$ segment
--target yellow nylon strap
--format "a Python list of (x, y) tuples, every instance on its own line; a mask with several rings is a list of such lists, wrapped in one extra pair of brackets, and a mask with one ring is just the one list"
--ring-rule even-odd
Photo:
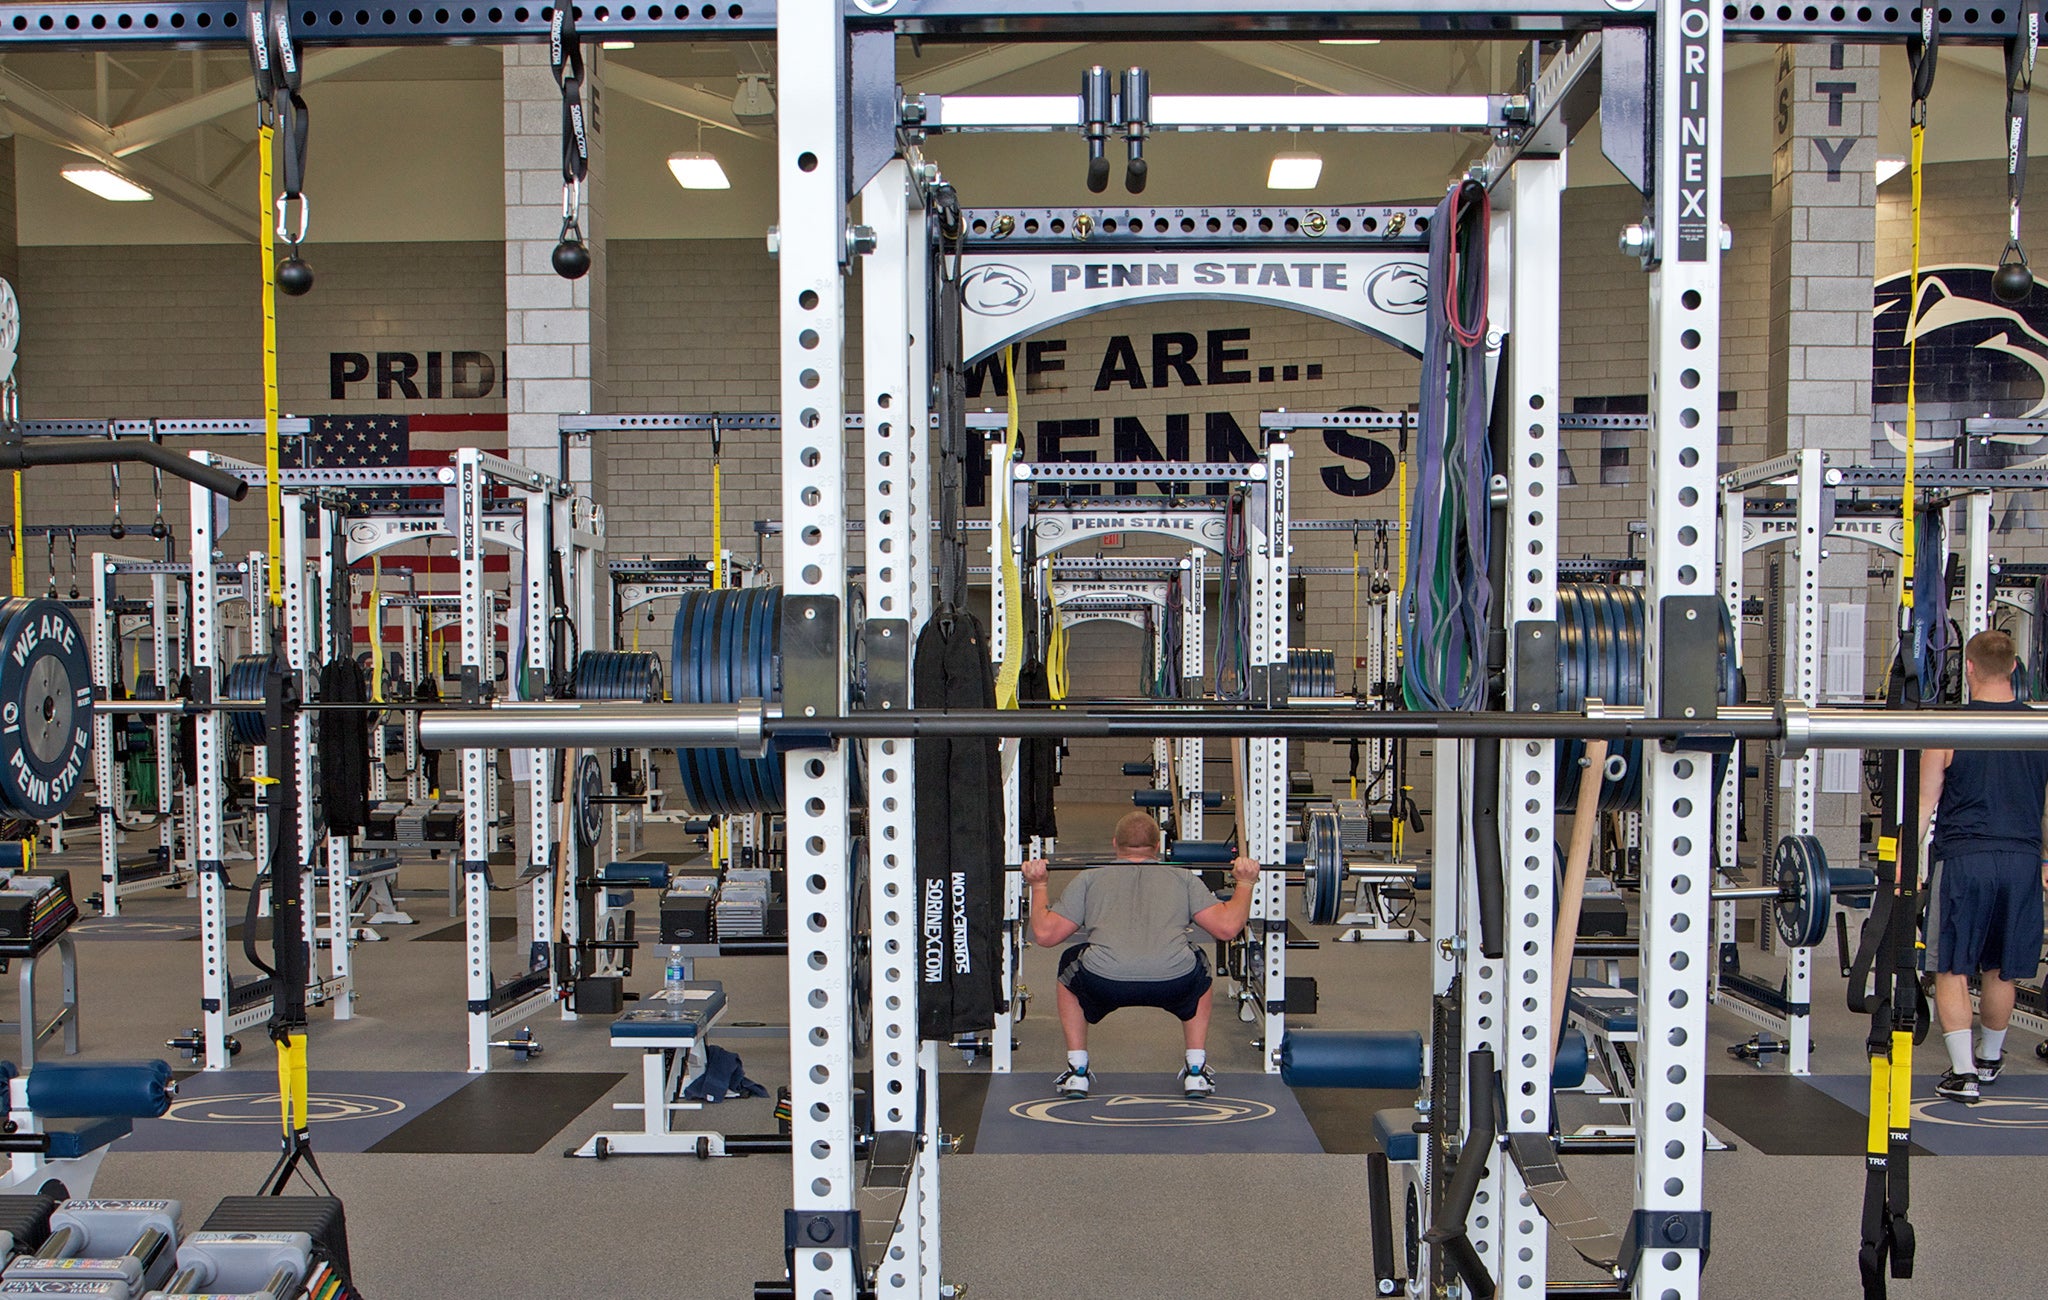
[(1056, 609), (1053, 614), (1050, 634), (1048, 638), (1046, 663), (1048, 678), (1048, 694), (1052, 700), (1065, 700), (1069, 689), (1068, 663), (1069, 633), (1066, 623)]
[(1872, 1156), (1883, 1156), (1889, 1153), (1889, 1129), (1888, 1120), (1891, 1103), (1890, 1061), (1885, 1056), (1872, 1056), (1871, 1065), (1867, 1131), (1866, 1136), (1866, 1153)]
[(26, 543), (23, 486), (23, 475), (18, 471), (11, 473), (13, 501), (13, 545), (11, 563), (12, 596), (19, 597), (26, 596), (25, 579), (25, 547)]
[[(1011, 541), (1010, 492), (1006, 484), (997, 484), (994, 489), (998, 496), (1002, 561), (1001, 594), (1005, 614), (1004, 657), (996, 680), (996, 702), (998, 710), (1018, 708), (1018, 684), (1022, 666), (1024, 615), (1018, 559)], [(1020, 440), (1019, 383), (1016, 362), (1016, 349), (1013, 344), (1005, 353), (1006, 388), (1008, 393), (1006, 442), (1009, 462), (1014, 465)]]
[(1914, 605), (1913, 588), (1916, 550), (1915, 467), (1917, 448), (1917, 342), (1918, 292), (1920, 283), (1924, 140), (1924, 125), (1917, 122), (1911, 128), (1911, 270), (1908, 314), (1906, 323), (1909, 366), (1906, 402), (1905, 462), (1902, 493), (1903, 553), (1900, 566), (1901, 608), (1909, 614)]
[(381, 602), (380, 597), (381, 575), (381, 557), (372, 556), (372, 580), (369, 598), (370, 613), (369, 622), (369, 638), (371, 643), (370, 696), (372, 702), (381, 703), (385, 702), (384, 683), (384, 657), (382, 651)]
[[(1356, 683), (1356, 669), (1359, 659), (1360, 600), (1360, 549), (1358, 535), (1354, 531), (1352, 586), (1352, 659), (1354, 688)], [(1355, 800), (1358, 796), (1358, 785), (1356, 773), (1352, 772), (1349, 778), (1349, 798)]]
[(1895, 1031), (1892, 1036), (1890, 1064), (1891, 1077), (1897, 1084), (1890, 1089), (1889, 1106), (1889, 1121), (1891, 1129), (1903, 1131), (1909, 1129), (1911, 1123), (1913, 1036), (1910, 1031)]
[(259, 126), (260, 239), (262, 270), (262, 319), (266, 492), (268, 516), (268, 596), (271, 606), (282, 608), (282, 561), (283, 543), (277, 354), (273, 164), (273, 127), (266, 122)]
[(711, 539), (711, 589), (715, 591), (724, 588), (724, 567), (722, 551), (722, 465), (719, 459), (714, 458), (711, 469), (711, 496), (712, 500)]
[(307, 1059), (307, 1039), (303, 1033), (292, 1033), (277, 1044), (277, 1052), (281, 1117), (284, 1130), (287, 1135), (303, 1130), (309, 1126), (309, 1089)]

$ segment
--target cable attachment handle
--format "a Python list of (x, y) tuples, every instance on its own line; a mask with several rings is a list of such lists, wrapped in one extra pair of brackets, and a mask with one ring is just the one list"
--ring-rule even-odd
[(1114, 109), (1110, 77), (1106, 68), (1096, 64), (1084, 72), (1081, 97), (1083, 134), (1086, 141), (1088, 157), (1086, 184), (1090, 193), (1102, 193), (1107, 189), (1110, 167), (1105, 150)]
[(2023, 301), (2032, 292), (2034, 281), (2020, 237), (2022, 201), (2026, 174), (2032, 78), (2038, 45), (2040, 17), (2037, 0), (2025, 0), (2020, 6), (2017, 33), (2005, 46), (2007, 97), (2005, 142), (2008, 166), (2009, 235), (1993, 278), (1994, 293), (2001, 302), (2012, 303)]
[[(259, 110), (259, 126), (267, 133), (273, 129), (281, 134), (282, 187), (275, 201), (275, 235), (289, 246), (276, 268), (276, 288), (293, 297), (309, 292), (315, 277), (299, 252), (308, 230), (310, 210), (303, 191), (308, 149), (310, 114), (302, 94), (303, 72), (298, 48), (290, 26), (289, 5), (268, 0), (249, 0), (248, 14), (253, 82)], [(290, 218), (296, 208), (296, 224)]]
[[(164, 518), (163, 475), (161, 468), (152, 466), (154, 506), (154, 518), (149, 532), (152, 538), (161, 541), (169, 538), (169, 530)], [(152, 427), (149, 438), (152, 443), (161, 445), (161, 435)]]
[(578, 219), (589, 162), (587, 127), (583, 97), (584, 61), (576, 30), (573, 0), (558, 0), (550, 24), (550, 68), (562, 92), (563, 177), (564, 189), (562, 225), (551, 260), (554, 271), (565, 279), (575, 280), (587, 275), (593, 262)]
[[(126, 529), (123, 523), (121, 513), (122, 508), (120, 467), (118, 462), (110, 461), (109, 466), (111, 481), (113, 512), (108, 534), (111, 539), (119, 540), (125, 537)], [(109, 440), (118, 441), (118, 434), (111, 423), (108, 427)]]

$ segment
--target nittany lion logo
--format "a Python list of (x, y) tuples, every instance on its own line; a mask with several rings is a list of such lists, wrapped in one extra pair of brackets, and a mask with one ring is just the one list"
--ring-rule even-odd
[(1041, 1099), (1011, 1105), (1010, 1113), (1018, 1118), (1036, 1122), (1116, 1129), (1197, 1127), (1253, 1122), (1275, 1116), (1276, 1107), (1262, 1102), (1214, 1095), (1194, 1100), (1171, 1094), (1111, 1094), (1101, 1096)]
[(1427, 308), (1429, 289), (1425, 267), (1417, 263), (1401, 262), (1381, 267), (1370, 275), (1365, 284), (1365, 293), (1370, 303), (1378, 310), (1392, 315), (1410, 315), (1422, 312)]
[[(278, 1125), (280, 1117), (280, 1095), (275, 1091), (225, 1094), (176, 1100), (163, 1117), (174, 1122), (222, 1125)], [(396, 1099), (366, 1094), (314, 1092), (309, 1096), (307, 1118), (314, 1124), (383, 1117), (405, 1112), (406, 1104)]]
[[(1992, 291), (1993, 267), (1986, 265), (1944, 265), (1922, 268), (1916, 304), (1910, 312), (1911, 274), (1901, 273), (1877, 281), (1873, 306), (1873, 452), (1881, 459), (1894, 461), (1903, 455), (1909, 340), (1919, 345), (1914, 380), (1917, 415), (1916, 443), (1922, 455), (1947, 452), (1968, 417), (2036, 418), (2048, 413), (2048, 290), (2038, 286), (2022, 303), (2001, 303)], [(2038, 435), (2000, 436), (1989, 450), (1972, 447), (1974, 468), (2005, 468), (2037, 462), (2045, 449)]]
[(976, 267), (962, 277), (961, 288), (963, 305), (969, 310), (982, 316), (1007, 316), (1022, 310), (1036, 296), (1027, 273), (1013, 267), (995, 262)]

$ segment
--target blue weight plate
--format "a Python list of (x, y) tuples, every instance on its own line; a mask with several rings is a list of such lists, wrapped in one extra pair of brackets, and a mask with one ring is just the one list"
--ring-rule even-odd
[[(677, 687), (679, 700), (695, 703), (706, 702), (707, 675), (714, 656), (707, 631), (713, 603), (708, 593), (685, 593), (678, 615), (676, 639)], [(695, 811), (710, 813), (717, 811), (712, 805), (716, 780), (711, 752), (699, 749), (678, 750), (679, 765), (685, 776), (686, 797)]]
[[(1560, 583), (1558, 589), (1556, 608), (1559, 641), (1558, 650), (1559, 685), (1556, 706), (1561, 713), (1577, 711), (1583, 704), (1583, 636), (1580, 629), (1578, 584)], [(1578, 784), (1577, 775), (1584, 750), (1582, 741), (1567, 740), (1558, 743), (1555, 763), (1556, 779), (1555, 806), (1562, 812), (1574, 811)]]
[(55, 817), (67, 807), (85, 775), (90, 748), (94, 695), (85, 638), (69, 610), (53, 600), (14, 598), (0, 605), (0, 770), (0, 801), (13, 816), (39, 821)]
[[(783, 594), (781, 587), (761, 588), (759, 638), (753, 665), (761, 699), (767, 700), (779, 698), (778, 670)], [(770, 745), (764, 757), (756, 762), (764, 799), (763, 811), (782, 810), (785, 797), (784, 762), (779, 750)]]
[[(1609, 588), (1602, 584), (1586, 584), (1582, 593), (1582, 617), (1585, 623), (1586, 643), (1584, 699), (1598, 699), (1604, 703), (1619, 703), (1613, 659), (1614, 652)], [(1602, 777), (1598, 807), (1602, 811), (1613, 811), (1619, 806), (1619, 782)], [(1620, 753), (1619, 748), (1610, 751)]]
[[(752, 675), (749, 657), (759, 589), (745, 589), (730, 593), (722, 602), (720, 644), (724, 647), (723, 676), (721, 700), (734, 703), (745, 694)], [(757, 807), (760, 797), (758, 776), (753, 762), (745, 759), (735, 750), (721, 750), (718, 755), (721, 769), (729, 785), (728, 796), (734, 812)]]

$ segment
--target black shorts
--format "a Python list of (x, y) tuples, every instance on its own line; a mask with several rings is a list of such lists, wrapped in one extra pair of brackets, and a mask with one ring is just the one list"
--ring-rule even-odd
[(1153, 1007), (1166, 1010), (1183, 1022), (1192, 1019), (1212, 983), (1207, 960), (1201, 950), (1195, 950), (1196, 966), (1183, 976), (1157, 981), (1131, 981), (1108, 978), (1087, 970), (1080, 959), (1088, 944), (1077, 944), (1064, 951), (1058, 969), (1058, 982), (1074, 994), (1089, 1025), (1098, 1023), (1114, 1010), (1127, 1007)]
[(2039, 855), (2029, 852), (1973, 852), (1948, 855), (1942, 862), (1938, 914), (1938, 972), (1971, 975), (1996, 972), (2007, 981), (2031, 979), (2038, 973), (2043, 935), (2042, 886)]

